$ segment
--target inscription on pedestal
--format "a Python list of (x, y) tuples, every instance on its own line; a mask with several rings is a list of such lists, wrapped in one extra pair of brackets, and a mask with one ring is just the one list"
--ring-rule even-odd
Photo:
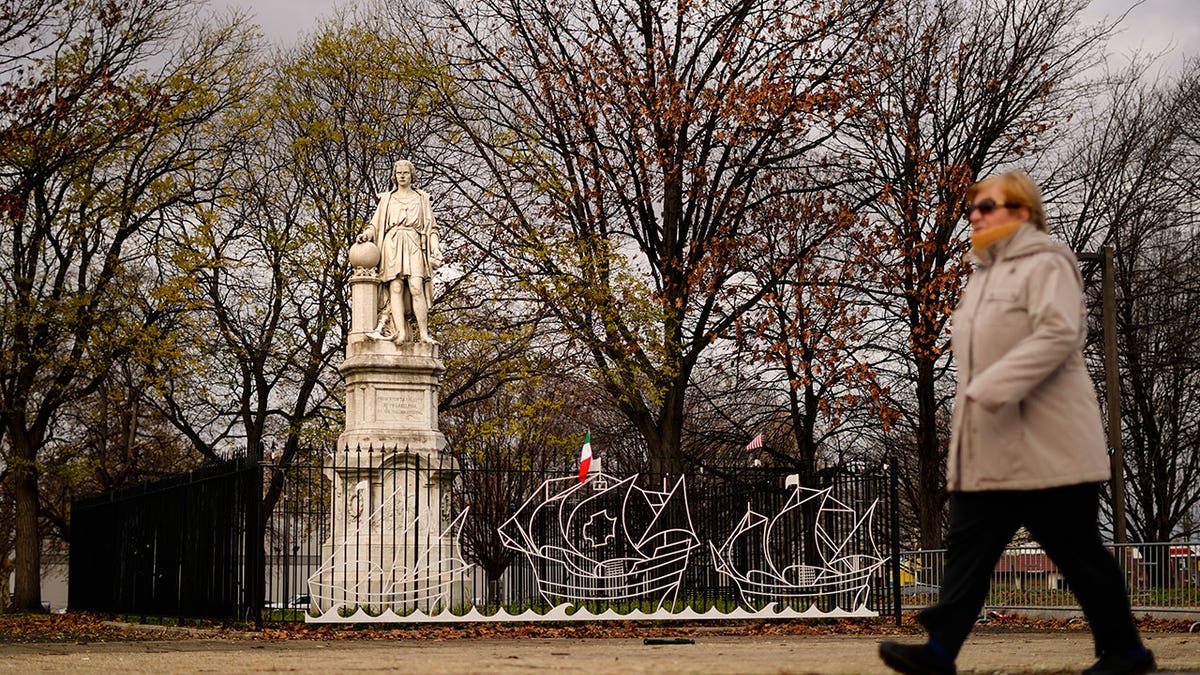
[(376, 393), (376, 420), (390, 422), (406, 423), (416, 425), (427, 424), (425, 392), (416, 390), (390, 389), (378, 389)]

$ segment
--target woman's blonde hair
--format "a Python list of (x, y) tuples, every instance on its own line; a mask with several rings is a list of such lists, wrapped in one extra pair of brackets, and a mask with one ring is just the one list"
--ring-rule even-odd
[(1048, 230), (1044, 207), (1040, 191), (1038, 187), (1028, 174), (1020, 170), (1014, 170), (1002, 174), (990, 176), (975, 183), (968, 188), (966, 195), (968, 201), (973, 201), (978, 192), (994, 186), (1002, 193), (1006, 202), (1015, 203), (1029, 209), (1030, 213), (1029, 221), (1035, 225), (1038, 229), (1044, 232)]

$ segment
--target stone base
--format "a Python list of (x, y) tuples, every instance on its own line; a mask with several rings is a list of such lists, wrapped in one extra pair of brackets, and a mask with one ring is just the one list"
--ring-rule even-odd
[(348, 346), (348, 354), (340, 369), (346, 385), (346, 426), (338, 441), (338, 450), (352, 452), (358, 449), (397, 450), (433, 457), (445, 448), (445, 440), (437, 425), (437, 409), (441, 375), (445, 369), (438, 356), (438, 345), (418, 343), (397, 343), (367, 339), (351, 342)]
[(324, 565), (307, 580), (312, 605), (321, 614), (333, 609), (364, 610), (371, 614), (378, 614), (387, 609), (401, 615), (416, 610), (429, 614), (448, 608), (451, 589), (469, 569), (459, 555), (456, 541), (419, 520), (408, 524), (416, 532), (400, 532), (382, 541), (365, 533), (357, 533), (340, 540), (325, 542), (322, 548)]
[(327, 460), (326, 473), (332, 482), (331, 523), (330, 535), (321, 548), (322, 567), (308, 579), (313, 605), (321, 613), (341, 608), (352, 611), (360, 608), (376, 615), (386, 609), (401, 613), (417, 610), (429, 613), (445, 607), (451, 585), (459, 580), (468, 567), (458, 554), (459, 523), (448, 523), (442, 515), (448, 512), (448, 483), (453, 477), (453, 462), (430, 461), (435, 457), (424, 453), (350, 450), (337, 452)]

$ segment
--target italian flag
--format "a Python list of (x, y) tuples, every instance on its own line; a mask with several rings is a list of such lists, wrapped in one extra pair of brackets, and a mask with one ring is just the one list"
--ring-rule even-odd
[(592, 456), (590, 441), (590, 432), (585, 432), (585, 439), (583, 443), (579, 468), (579, 479), (581, 483), (585, 480), (590, 468)]

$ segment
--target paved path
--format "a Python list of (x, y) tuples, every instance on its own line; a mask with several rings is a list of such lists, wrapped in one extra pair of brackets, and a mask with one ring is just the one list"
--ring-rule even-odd
[[(124, 673), (373, 672), (433, 673), (731, 673), (888, 673), (875, 657), (879, 636), (700, 636), (694, 644), (646, 645), (639, 639), (483, 639), (368, 641), (267, 641), (240, 639), (203, 639), (137, 642), (0, 644), (0, 672), (31, 673), (120, 672)], [(1090, 636), (1086, 633), (975, 633), (959, 659), (960, 673), (1077, 673), (1092, 662)], [(1200, 672), (1200, 634), (1151, 633), (1144, 635), (1164, 672)]]

